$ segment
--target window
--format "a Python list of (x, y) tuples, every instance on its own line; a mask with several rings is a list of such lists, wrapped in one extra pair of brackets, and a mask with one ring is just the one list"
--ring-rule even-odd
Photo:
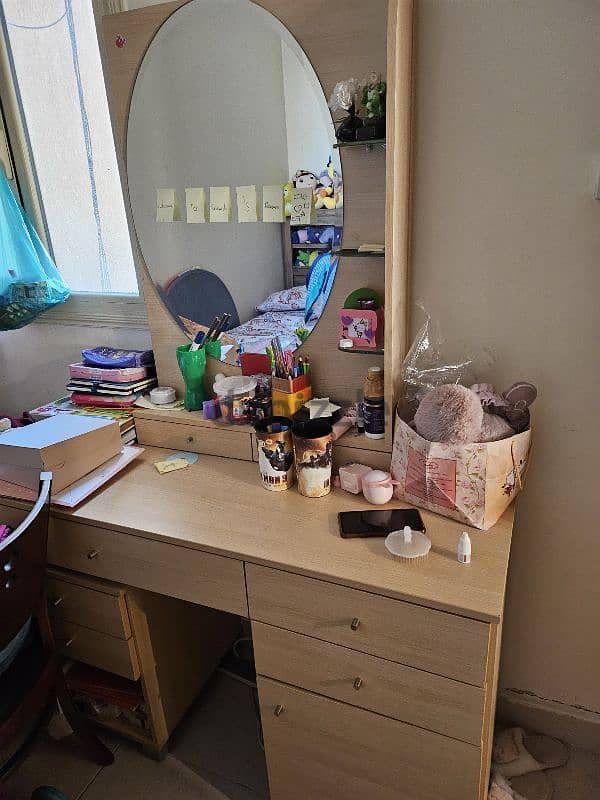
[(113, 139), (92, 4), (91, 0), (2, 0), (3, 25), (21, 120), (24, 128), (47, 240), (58, 268), (73, 292), (109, 295), (139, 295)]

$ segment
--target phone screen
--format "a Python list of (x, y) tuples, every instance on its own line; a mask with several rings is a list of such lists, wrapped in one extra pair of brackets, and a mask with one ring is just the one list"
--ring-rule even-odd
[(401, 530), (408, 524), (412, 530), (425, 532), (425, 527), (418, 509), (382, 509), (360, 511), (340, 512), (338, 516), (341, 538), (383, 537), (396, 530)]

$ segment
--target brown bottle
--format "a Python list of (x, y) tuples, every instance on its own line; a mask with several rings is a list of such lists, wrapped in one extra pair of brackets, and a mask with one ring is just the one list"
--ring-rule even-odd
[(385, 432), (384, 391), (383, 375), (381, 367), (376, 366), (368, 368), (368, 373), (363, 388), (363, 409), (365, 434), (368, 438), (379, 439), (384, 438)]

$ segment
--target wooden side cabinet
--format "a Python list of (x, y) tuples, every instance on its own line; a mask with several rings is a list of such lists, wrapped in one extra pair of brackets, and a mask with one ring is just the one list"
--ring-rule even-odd
[(140, 743), (149, 754), (157, 758), (163, 756), (170, 735), (239, 632), (240, 621), (237, 616), (182, 600), (137, 589), (66, 570), (52, 568), (48, 570), (47, 593), (53, 631), (58, 648), (65, 658), (84, 663), (140, 683), (148, 721), (146, 730), (119, 719), (90, 719)]

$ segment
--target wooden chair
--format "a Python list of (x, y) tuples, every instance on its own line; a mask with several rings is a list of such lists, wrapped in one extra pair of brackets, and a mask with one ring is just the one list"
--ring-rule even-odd
[(64, 714), (73, 730), (80, 738), (88, 755), (97, 763), (105, 767), (114, 761), (113, 755), (94, 734), (88, 722), (75, 708), (68, 692), (50, 628), (45, 593), (45, 579), (51, 483), (52, 474), (43, 472), (40, 477), (40, 489), (38, 499), (23, 521), (0, 545), (0, 653), (14, 641), (17, 634), (23, 640), (14, 659), (0, 676), (0, 778), (9, 772), (22, 757), (36, 730), (47, 716), (57, 697)]

